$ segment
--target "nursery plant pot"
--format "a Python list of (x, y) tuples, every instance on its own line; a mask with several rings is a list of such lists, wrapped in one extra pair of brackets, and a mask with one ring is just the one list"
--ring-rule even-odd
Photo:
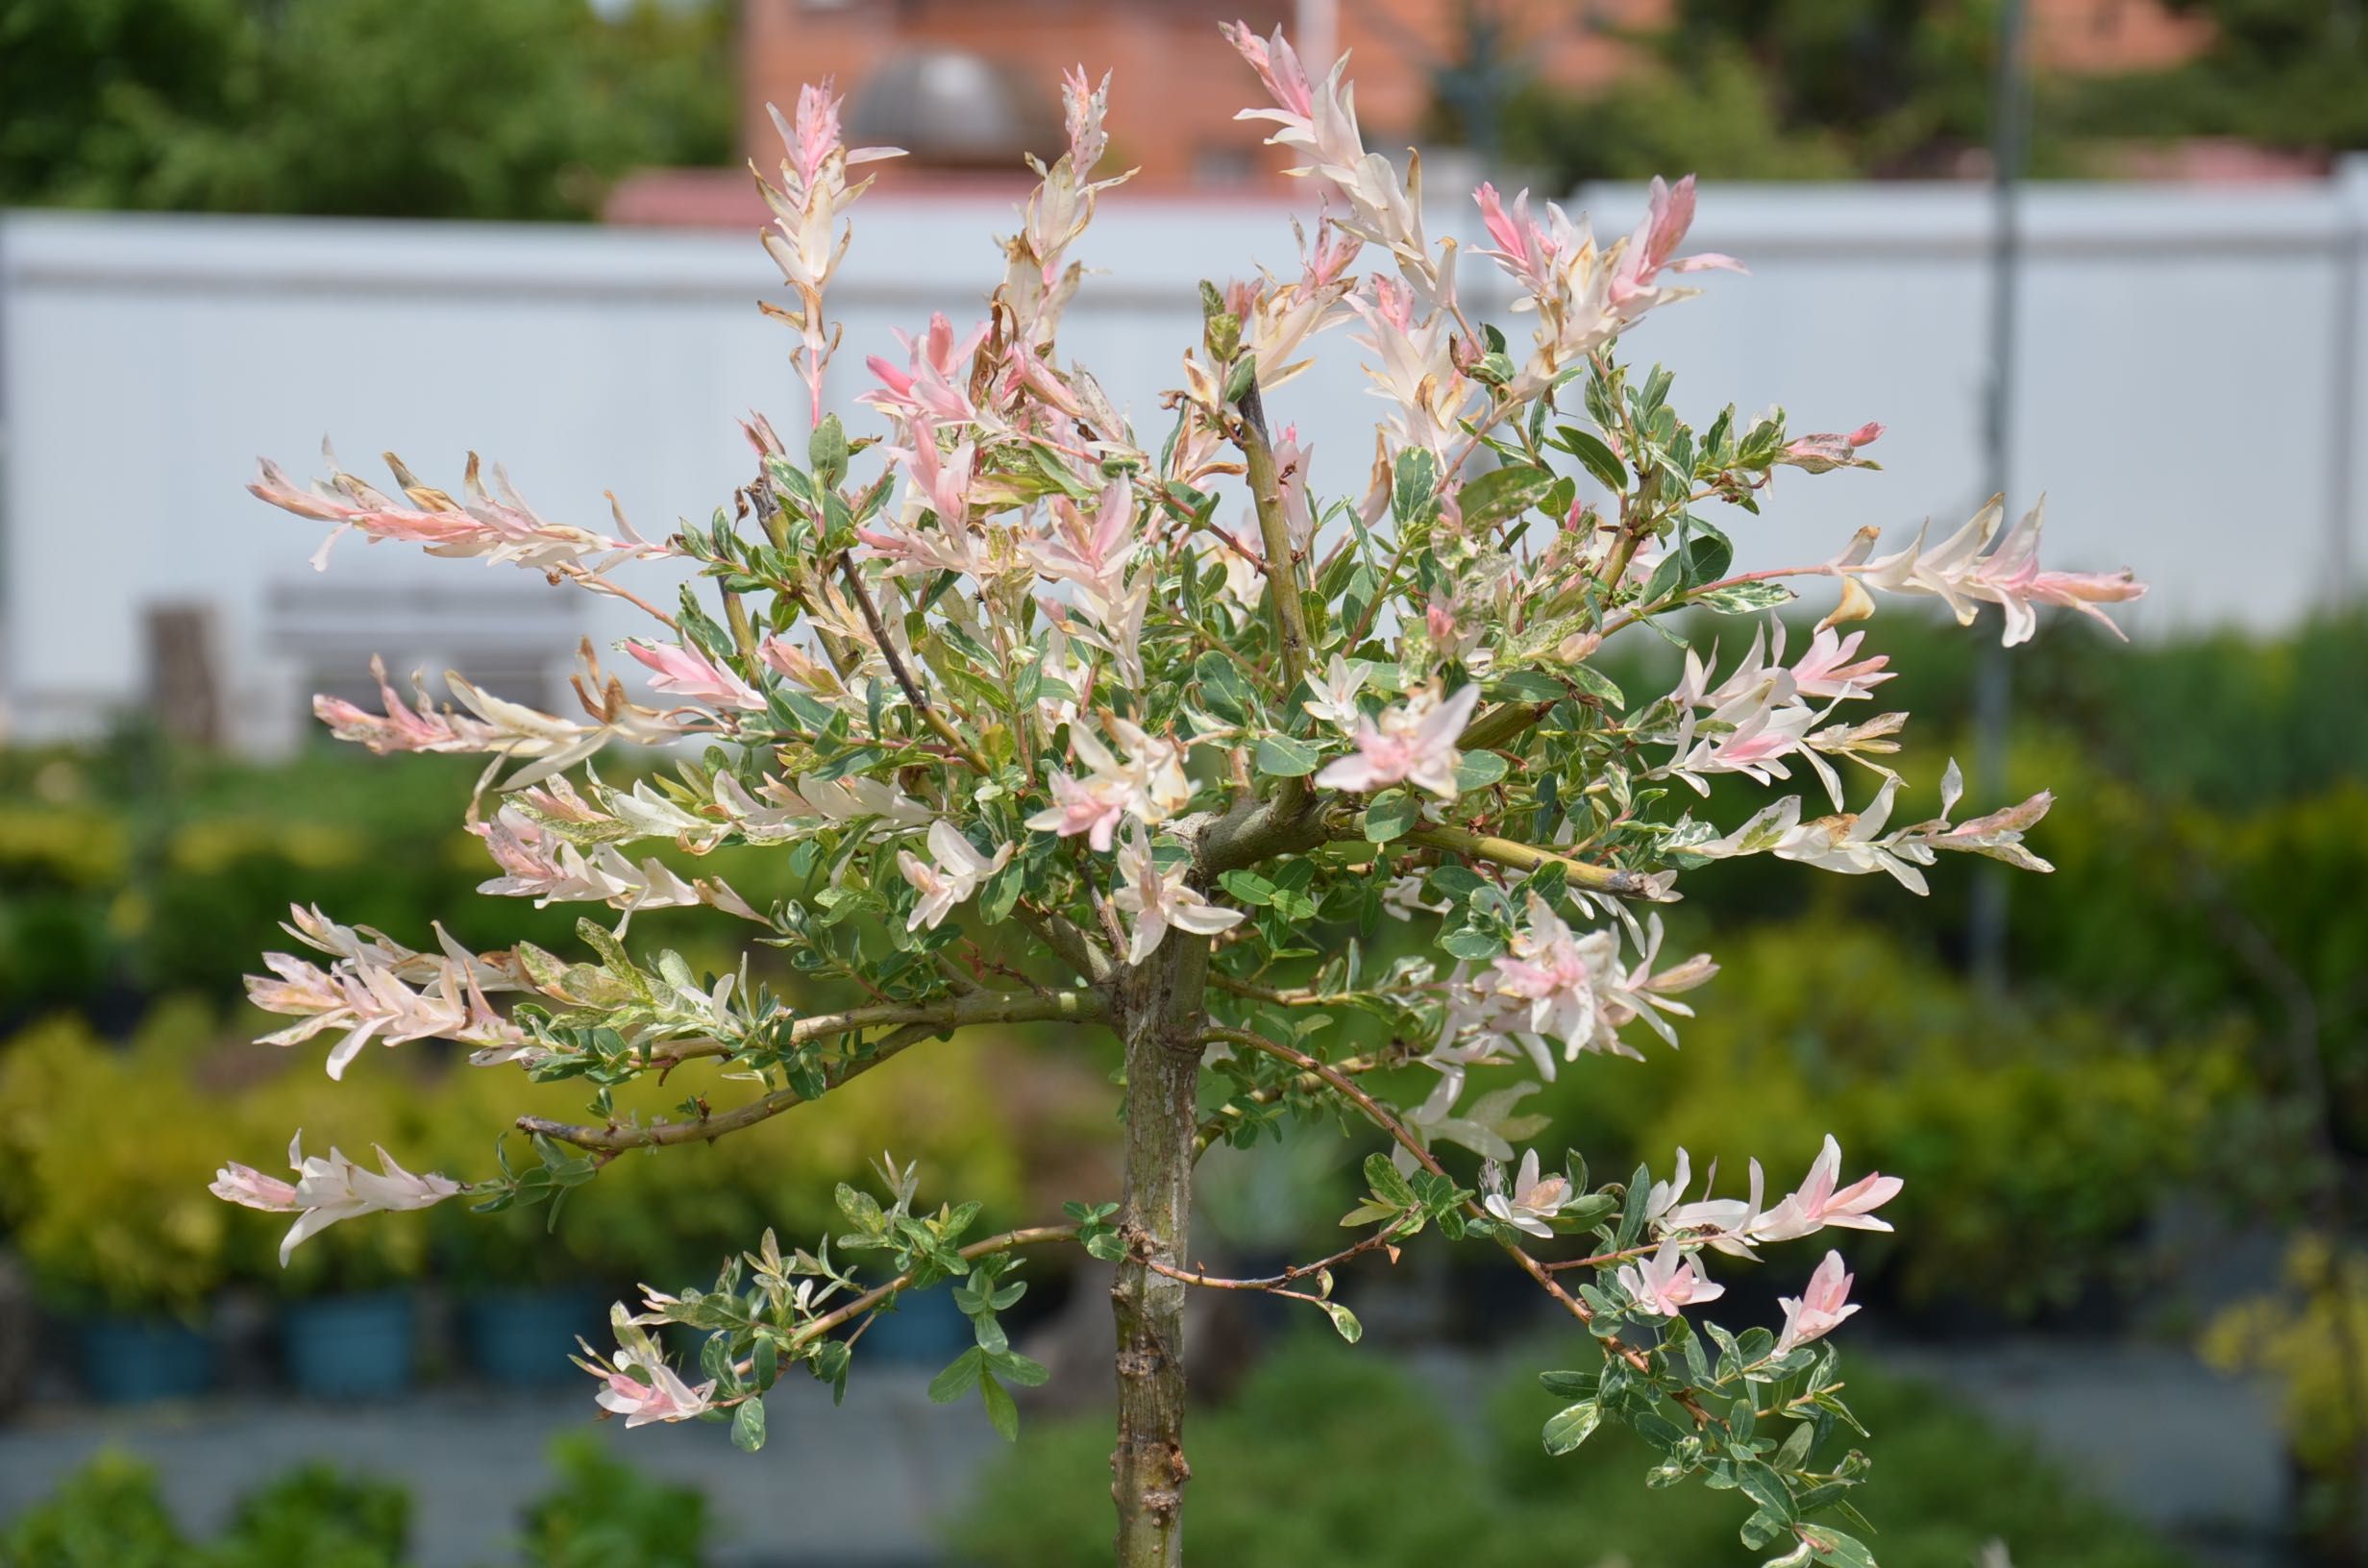
[(84, 1321), (79, 1330), (82, 1380), (90, 1395), (101, 1402), (126, 1404), (197, 1396), (210, 1385), (213, 1371), (211, 1343), (204, 1333), (173, 1319), (99, 1316)]
[(580, 1381), (580, 1374), (569, 1360), (579, 1337), (597, 1338), (603, 1322), (603, 1309), (595, 1293), (577, 1287), (495, 1290), (469, 1297), (461, 1305), (461, 1323), (465, 1351), (472, 1369), (491, 1383), (512, 1387), (546, 1386)]
[(392, 1396), (405, 1390), (411, 1383), (416, 1358), (415, 1302), (407, 1291), (391, 1290), (291, 1302), (282, 1313), (283, 1360), (290, 1382), (299, 1393), (312, 1397), (340, 1399)]
[(863, 1333), (858, 1353), (875, 1360), (936, 1367), (945, 1365), (974, 1343), (974, 1331), (951, 1300), (950, 1287), (944, 1286), (905, 1294), (895, 1311), (878, 1314)]

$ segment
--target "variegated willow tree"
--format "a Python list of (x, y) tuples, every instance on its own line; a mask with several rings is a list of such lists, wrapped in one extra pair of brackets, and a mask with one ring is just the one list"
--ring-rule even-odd
[[(582, 1124), (519, 1117), (530, 1154), (474, 1183), (290, 1151), (294, 1181), (226, 1166), (223, 1197), (297, 1215), (286, 1244), (347, 1215), (467, 1198), (483, 1210), (557, 1198), (626, 1154), (766, 1132), (785, 1113), (827, 1116), (834, 1088), (977, 1027), (1057, 1020), (1116, 1036), (1124, 1056), (1122, 1187), (1027, 1230), (974, 1236), (976, 1204), (918, 1205), (919, 1171), (886, 1166), (878, 1193), (842, 1187), (843, 1235), (785, 1249), (768, 1233), (704, 1289), (615, 1308), (616, 1348), (583, 1361), (628, 1425), (707, 1418), (760, 1445), (767, 1390), (792, 1366), (842, 1386), (864, 1324), (912, 1291), (950, 1287), (976, 1340), (933, 1384), (1014, 1429), (1013, 1386), (1043, 1377), (1000, 1328), (1027, 1248), (1073, 1246), (1115, 1265), (1118, 1562), (1178, 1563), (1187, 1478), (1182, 1309), (1193, 1288), (1266, 1291), (1359, 1335), (1333, 1271), (1428, 1237), (1497, 1249), (1582, 1331), (1543, 1441), (1566, 1452), (1607, 1419), (1632, 1426), (1663, 1456), (1652, 1477), (1740, 1492), (1743, 1540), (1785, 1563), (1866, 1564), (1845, 1496), (1865, 1461), (1831, 1441), (1850, 1421), (1826, 1335), (1855, 1311), (1840, 1256), (1828, 1252), (1777, 1326), (1731, 1332), (1686, 1314), (1718, 1296), (1708, 1255), (1741, 1260), (1829, 1227), (1877, 1229), (1896, 1179), (1845, 1176), (1831, 1139), (1788, 1195), (1691, 1193), (1688, 1161), (1597, 1184), (1576, 1153), (1543, 1161), (1520, 1095), (1584, 1056), (1635, 1056), (1715, 970), (1707, 956), (1664, 964), (1656, 910), (1691, 868), (1758, 853), (1907, 885), (1951, 849), (2045, 870), (2021, 843), (2047, 796), (1961, 821), (1953, 763), (1935, 817), (1898, 824), (1897, 715), (1838, 717), (1891, 676), (1860, 644), (1877, 594), (1937, 596), (1964, 623), (1994, 602), (2016, 643), (2042, 600), (2087, 612), (2142, 591), (2130, 577), (2041, 571), (2036, 511), (2003, 535), (1996, 502), (1942, 542), (1877, 555), (1871, 530), (1821, 565), (1735, 574), (1716, 517), (1754, 505), (1777, 470), (1860, 467), (1878, 429), (1790, 437), (1779, 415), (1688, 424), (1660, 371), (1640, 378), (1616, 354), (1620, 337), (1724, 256), (1678, 256), (1694, 193), (1658, 184), (1634, 233), (1603, 245), (1558, 208), (1475, 192), (1490, 247), (1533, 328), (1520, 347), (1458, 303), (1455, 242), (1427, 238), (1418, 175), (1364, 149), (1342, 69), (1311, 80), (1284, 39), (1226, 30), (1271, 101), (1254, 110), (1324, 203), (1298, 274), (1210, 284), (1163, 432), (1142, 433), (1057, 342), (1080, 269), (1067, 258), (1101, 194), (1107, 82), (1066, 79), (1068, 148), (1029, 199), (982, 326), (933, 319), (861, 396), (882, 432), (851, 439), (824, 395), (839, 335), (825, 308), (860, 184), (827, 86), (802, 95), (769, 200), (810, 417), (800, 444), (754, 419), (755, 476), (712, 521), (659, 543), (545, 521), (500, 479), (451, 496), (395, 466), (396, 495), (340, 470), (306, 490), (266, 462), (255, 493), (298, 515), (444, 555), (509, 562), (648, 612), (640, 698), (583, 649), (576, 716), (537, 712), (449, 676), (457, 709), (385, 689), (382, 713), (319, 698), (333, 732), (375, 749), (489, 757), (468, 822), (500, 870), (485, 892), (607, 906), (618, 923), (580, 922), (581, 953), (417, 946), (300, 908), (288, 929), (314, 956), (272, 955), (254, 1000), (296, 1020), (270, 1043), (333, 1037), (332, 1077), (373, 1041), (458, 1041), (480, 1065), (588, 1087)], [(1342, 1117), (1376, 1140), (1346, 1246), (1266, 1278), (1219, 1278), (1196, 1267), (1188, 1231), (1195, 1163), (1211, 1144)], [(1382, 401), (1373, 462), (1354, 500), (1319, 501), (1308, 453), (1270, 411), (1322, 332), (1349, 327)], [(869, 999), (834, 1012), (628, 943), (627, 916), (699, 903), (737, 916), (804, 975)], [(1732, 668), (1692, 648), (1674, 690), (1632, 702), (1594, 665), (1606, 639), (1641, 627), (1677, 640), (1680, 612), (1754, 626)], [(767, 909), (678, 866), (726, 845), (771, 847), (804, 891)], [(1736, 824), (1692, 810), (1720, 774), (1782, 792), (1800, 772), (1830, 813), (1788, 792)], [(720, 1074), (669, 1115), (625, 1115), (619, 1086), (682, 1071)], [(667, 749), (674, 772), (614, 788), (592, 766), (611, 742)], [(1772, 613), (1818, 577), (1839, 600), (1795, 655)], [(671, 610), (620, 580), (642, 561), (696, 564)], [(670, 1322), (706, 1333), (697, 1374), (670, 1368), (651, 1331)], [(1845, 810), (1844, 769), (1872, 780), (1870, 801)], [(1411, 1104), (1374, 1086), (1429, 1069)]]

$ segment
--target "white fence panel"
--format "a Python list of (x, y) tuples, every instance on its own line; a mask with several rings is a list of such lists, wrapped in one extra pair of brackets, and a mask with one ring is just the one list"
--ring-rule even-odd
[[(392, 449), (431, 481), (456, 485), (465, 451), (497, 460), (549, 515), (604, 526), (609, 489), (645, 532), (707, 513), (752, 472), (736, 421), (752, 407), (797, 423), (789, 333), (757, 318), (752, 301), (780, 291), (752, 237), (558, 228), (11, 212), (0, 220), (0, 689), (11, 730), (26, 737), (86, 732), (143, 692), (143, 617), (159, 604), (212, 607), (227, 699), (248, 745), (281, 746), (300, 731), (303, 695), (375, 629), (400, 664), (473, 657), (510, 672), (526, 631), (562, 657), (575, 630), (608, 640), (632, 630), (633, 612), (547, 587), (531, 575), (341, 542), (326, 578), (306, 567), (314, 532), (241, 492), (258, 453), (307, 476), (324, 431), (356, 468)], [(2368, 440), (2360, 325), (2368, 164), (2329, 184), (2264, 188), (2038, 186), (2028, 196), (2012, 491), (2050, 493), (2050, 555), (2062, 566), (2134, 566), (2158, 586), (2132, 620), (2142, 629), (2228, 622), (2276, 626), (2352, 590), (2367, 480), (2348, 454)], [(1705, 275), (1703, 297), (1656, 314), (1628, 347), (1675, 370), (1680, 404), (1704, 417), (1730, 400), (1748, 412), (1784, 399), (1798, 431), (1884, 421), (1883, 474), (1785, 475), (1763, 520), (1736, 519), (1748, 564), (1820, 558), (1861, 526), (1954, 525), (1981, 500), (1988, 288), (1986, 195), (1978, 187), (1706, 187), (1693, 247), (1739, 254), (1754, 276)], [(1063, 335), (1153, 442), (1166, 429), (1155, 399), (1198, 331), (1197, 279), (1295, 263), (1284, 208), (1128, 200), (1121, 193), (1080, 248), (1093, 267)], [(833, 307), (848, 329), (830, 397), (844, 412), (869, 380), (861, 361), (943, 308), (963, 328), (979, 318), (1015, 215), (1002, 198), (930, 204), (868, 201)], [(1316, 370), (1275, 395), (1271, 412), (1316, 442), (1319, 488), (1361, 489), (1373, 413), (1347, 332), (1335, 331)], [(1519, 335), (1493, 267), (1466, 256), (1466, 301)], [(1581, 193), (1608, 233), (1633, 223), (1642, 193), (1612, 187)], [(1433, 232), (1474, 235), (1468, 209), (1434, 214)]]

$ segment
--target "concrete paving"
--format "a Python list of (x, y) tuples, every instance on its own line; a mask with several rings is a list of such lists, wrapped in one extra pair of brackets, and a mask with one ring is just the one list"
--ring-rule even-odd
[(596, 1422), (590, 1387), (549, 1394), (481, 1393), (442, 1388), (379, 1406), (333, 1406), (262, 1397), (122, 1409), (37, 1408), (0, 1432), (0, 1523), (37, 1501), (93, 1456), (113, 1448), (153, 1463), (176, 1518), (201, 1538), (221, 1527), (237, 1494), (289, 1466), (318, 1459), (405, 1484), (413, 1496), (412, 1557), (418, 1568), (478, 1568), (512, 1560), (521, 1506), (553, 1483), (545, 1451), (555, 1435), (593, 1429), (654, 1478), (699, 1486), (709, 1499), (717, 1568), (923, 1568), (939, 1560), (929, 1523), (908, 1500), (958, 1498), (981, 1461), (1000, 1445), (974, 1400), (949, 1408), (929, 1404), (923, 1371), (895, 1368), (857, 1372), (843, 1407), (832, 1409), (826, 1387), (789, 1380), (768, 1400), (769, 1446), (754, 1457), (734, 1449), (725, 1426), (695, 1423), (624, 1431), (620, 1422)]
[[(550, 1484), (547, 1446), (559, 1433), (594, 1429), (654, 1477), (699, 1486), (710, 1500), (717, 1568), (926, 1568), (941, 1561), (930, 1522), (912, 1500), (958, 1501), (986, 1458), (1000, 1447), (974, 1401), (940, 1408), (926, 1401), (925, 1369), (860, 1367), (843, 1408), (831, 1409), (826, 1388), (790, 1379), (769, 1401), (770, 1444), (760, 1456), (740, 1454), (723, 1427), (696, 1424), (624, 1432), (618, 1422), (595, 1423), (588, 1388), (532, 1395), (437, 1389), (383, 1406), (327, 1406), (261, 1396), (122, 1409), (41, 1406), (0, 1433), (0, 1522), (35, 1502), (95, 1454), (113, 1447), (145, 1458), (159, 1469), (169, 1504), (193, 1532), (216, 1530), (238, 1492), (290, 1465), (319, 1458), (407, 1484), (413, 1496), (416, 1568), (478, 1568), (510, 1560), (520, 1507)], [(2035, 1340), (1944, 1347), (1886, 1345), (1877, 1353), (1887, 1365), (1960, 1387), (2000, 1425), (2023, 1432), (2096, 1490), (2192, 1549), (2214, 1568), (2277, 1568), (2274, 1545), (2289, 1500), (2272, 1403), (2256, 1386), (2213, 1373), (2175, 1347)], [(1458, 1420), (1474, 1423), (1503, 1370), (1483, 1359), (1430, 1351), (1409, 1360)]]
[(2293, 1505), (2272, 1393), (2256, 1383), (2216, 1373), (2181, 1347), (2138, 1342), (2020, 1339), (1943, 1347), (1884, 1344), (1878, 1353), (1886, 1366), (1959, 1388), (2000, 1427), (2026, 1434), (2093, 1491), (2222, 1568), (2267, 1568), (2287, 1560), (2276, 1547)]

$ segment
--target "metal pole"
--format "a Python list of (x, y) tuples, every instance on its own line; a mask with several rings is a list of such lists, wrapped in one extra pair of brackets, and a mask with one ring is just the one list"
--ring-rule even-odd
[[(2007, 497), (2011, 481), (2011, 436), (2022, 236), (2017, 196), (2024, 159), (2029, 83), (2024, 67), (2025, 10), (2023, 0), (2001, 0), (1992, 134), (1989, 357), (1986, 427), (1986, 494)], [(2011, 683), (2006, 649), (1986, 637), (1978, 652), (1974, 698), (1976, 801), (1997, 802), (2006, 796)], [(2009, 884), (2005, 866), (1985, 864), (1973, 883), (1969, 929), (1970, 960), (1976, 979), (1987, 991), (2002, 991), (2008, 978)]]
[(2333, 182), (2341, 228), (2332, 252), (2336, 270), (2330, 337), (2331, 348), (2328, 406), (2331, 436), (2327, 460), (2328, 511), (2327, 516), (2325, 606), (2337, 615), (2350, 608), (2356, 586), (2354, 537), (2356, 473), (2353, 446), (2358, 412), (2362, 271), (2368, 267), (2368, 253), (2363, 252), (2363, 229), (2368, 227), (2368, 155), (2354, 154), (2338, 163)]

